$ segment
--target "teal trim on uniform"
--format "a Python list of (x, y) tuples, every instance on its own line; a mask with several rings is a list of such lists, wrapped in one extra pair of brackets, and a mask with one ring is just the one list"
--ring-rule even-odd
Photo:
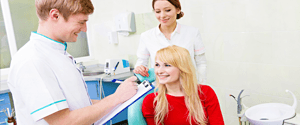
[(67, 42), (62, 43), (54, 40), (46, 36), (36, 32), (37, 31), (33, 31), (33, 33), (40, 35), (44, 37), (57, 43), (63, 44), (65, 47), (65, 51), (67, 48)]
[(57, 101), (48, 105), (45, 106), (32, 112), (31, 114), (30, 112), (31, 115), (36, 112), (48, 107), (54, 104), (59, 103), (67, 100), (65, 99), (63, 100)]

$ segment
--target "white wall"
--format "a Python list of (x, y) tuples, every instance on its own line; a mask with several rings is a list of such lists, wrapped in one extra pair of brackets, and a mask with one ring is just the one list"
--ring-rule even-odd
[[(237, 106), (234, 100), (229, 94), (237, 96), (240, 90), (244, 89), (243, 95), (250, 95), (243, 99), (244, 104), (250, 107), (257, 104), (271, 102), (277, 102), (292, 105), (293, 101), (291, 95), (285, 92), (286, 88), (290, 90), (296, 95), (300, 103), (300, 23), (300, 0), (199, 0), (181, 0), (182, 10), (185, 14), (183, 18), (179, 20), (180, 23), (197, 27), (201, 32), (203, 40), (207, 50), (206, 55), (208, 62), (207, 81), (215, 90), (218, 96), (225, 121), (227, 125), (238, 125), (238, 121), (236, 111)], [(108, 58), (121, 58), (128, 59), (132, 65), (135, 64), (133, 57), (136, 53), (137, 48), (141, 31), (143, 31), (158, 24), (152, 11), (151, 0), (92, 0), (95, 7), (95, 12), (90, 17), (90, 26), (93, 43), (93, 53), (98, 62), (103, 63)], [(119, 35), (119, 45), (109, 44), (105, 32), (109, 30), (114, 30), (113, 17), (117, 14), (124, 11), (132, 11), (136, 14), (137, 32), (126, 37)], [(300, 113), (300, 105), (296, 112)]]

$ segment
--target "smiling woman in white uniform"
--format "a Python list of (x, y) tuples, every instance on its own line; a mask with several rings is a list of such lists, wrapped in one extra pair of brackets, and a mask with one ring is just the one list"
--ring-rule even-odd
[(137, 83), (135, 83), (136, 77), (132, 77), (124, 81), (117, 89), (115, 93), (101, 100), (91, 100), (87, 92), (87, 87), (81, 72), (76, 66), (73, 57), (66, 52), (67, 46), (65, 41), (76, 42), (77, 38), (79, 32), (87, 30), (86, 23), (90, 14), (93, 13), (94, 8), (90, 0), (36, 0), (36, 9), (39, 20), (39, 24), (37, 32), (32, 32), (29, 42), (24, 45), (14, 56), (12, 60), (8, 81), (9, 88), (12, 93), (16, 114), (17, 125), (90, 125), (94, 123), (97, 125), (97, 121), (116, 106), (130, 98), (136, 93), (137, 87)]
[(206, 83), (206, 65), (205, 50), (203, 42), (202, 42), (199, 30), (196, 28), (180, 24), (175, 19), (180, 19), (183, 15), (183, 12), (181, 12), (181, 6), (179, 0), (152, 0), (152, 6), (154, 10), (156, 17), (160, 23), (158, 26), (145, 32), (141, 34), (139, 45), (137, 52), (138, 59), (134, 71), (135, 73), (140, 74), (144, 76), (148, 76), (148, 61), (150, 57), (151, 62), (151, 66), (153, 69), (155, 62), (155, 56), (157, 51), (161, 49), (171, 45), (175, 45), (186, 48), (190, 53), (192, 60), (193, 64), (196, 66), (198, 75), (199, 82), (203, 84)]

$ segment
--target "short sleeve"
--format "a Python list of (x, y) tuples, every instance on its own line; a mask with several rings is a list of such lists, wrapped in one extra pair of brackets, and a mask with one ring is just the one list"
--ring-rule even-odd
[(147, 125), (155, 125), (154, 116), (154, 104), (153, 106), (154, 97), (155, 97), (153, 93), (152, 93), (148, 95), (144, 98), (142, 106), (142, 112), (145, 119), (147, 123)]
[(207, 113), (207, 115), (208, 121), (210, 125), (224, 125), (224, 122), (222, 114), (219, 103), (217, 96), (214, 91), (210, 86), (205, 85), (201, 85), (201, 89), (204, 95), (202, 99), (200, 95), (201, 100), (204, 100), (204, 106)]
[(194, 41), (195, 41), (194, 45), (194, 49), (195, 55), (200, 55), (204, 53), (205, 53), (205, 49), (204, 44), (202, 40), (201, 35), (199, 30), (197, 30), (197, 33)]
[(195, 55), (195, 59), (197, 70), (198, 77), (197, 77), (200, 83), (202, 84), (206, 84), (207, 78), (206, 74), (207, 66), (206, 62), (207, 62), (205, 57), (205, 53), (204, 53), (200, 55)]
[(63, 109), (68, 108), (68, 105), (65, 97), (56, 79), (55, 73), (52, 70), (45, 62), (38, 60), (32, 60), (24, 64), (27, 66), (23, 66), (18, 72), (18, 76), (16, 81), (19, 92), (28, 111), (35, 121), (42, 119), (47, 116), (56, 112)]
[(137, 62), (135, 66), (139, 66), (142, 65), (146, 67), (148, 66), (148, 62), (149, 60), (150, 54), (147, 48), (145, 43), (144, 42), (145, 37), (143, 36), (146, 34), (142, 34), (140, 38), (140, 40), (137, 51)]

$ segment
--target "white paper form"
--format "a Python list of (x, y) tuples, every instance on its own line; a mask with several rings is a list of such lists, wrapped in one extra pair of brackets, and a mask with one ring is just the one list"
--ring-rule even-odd
[(136, 94), (131, 98), (125, 102), (116, 106), (115, 108), (106, 115), (100, 119), (101, 120), (97, 121), (97, 123), (101, 123), (99, 124), (102, 125), (106, 123), (128, 107), (142, 97), (143, 97), (143, 95), (147, 93), (153, 89), (154, 89), (154, 85), (153, 87), (152, 84), (145, 80), (146, 81), (144, 81), (140, 84), (138, 85), (138, 89)]

